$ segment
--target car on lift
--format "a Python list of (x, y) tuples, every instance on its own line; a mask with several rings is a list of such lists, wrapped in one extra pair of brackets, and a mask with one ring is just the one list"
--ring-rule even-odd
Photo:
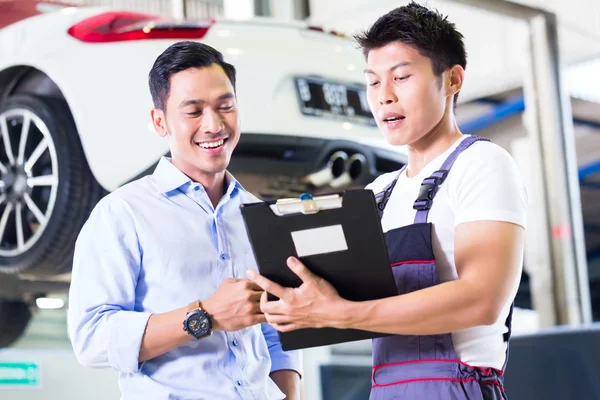
[(237, 88), (243, 133), (229, 168), (245, 187), (267, 201), (304, 192), (321, 193), (363, 186), (380, 174), (400, 168), (406, 161), (406, 154), (388, 145), (378, 130), (367, 103), (361, 65), (365, 62), (350, 39), (301, 23), (284, 23), (265, 20), (241, 21), (177, 21), (167, 17), (93, 7), (69, 7), (46, 1), (11, 0), (0, 3), (0, 348), (8, 345), (21, 336), (30, 318), (36, 299), (68, 288), (74, 246), (78, 233), (90, 212), (102, 196), (152, 171), (161, 156), (168, 154), (167, 143), (152, 132), (149, 110), (152, 106), (146, 78), (155, 59), (166, 47), (178, 40), (198, 40), (218, 48), (238, 70)]

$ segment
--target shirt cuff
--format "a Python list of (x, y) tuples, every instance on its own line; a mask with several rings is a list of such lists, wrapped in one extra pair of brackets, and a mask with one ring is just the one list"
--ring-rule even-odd
[(301, 351), (297, 350), (285, 352), (281, 350), (274, 354), (271, 352), (271, 373), (281, 370), (291, 370), (295, 371), (302, 377), (303, 373), (302, 362), (302, 355)]
[(139, 356), (141, 344), (148, 320), (152, 314), (147, 312), (123, 311), (119, 311), (112, 316), (109, 320), (108, 357), (108, 361), (112, 368), (125, 373), (137, 373), (140, 369)]
[(526, 214), (507, 210), (493, 209), (489, 210), (475, 210), (462, 213), (455, 218), (455, 226), (464, 223), (482, 221), (494, 221), (514, 223), (514, 224), (519, 225), (526, 229), (527, 227), (527, 221)]

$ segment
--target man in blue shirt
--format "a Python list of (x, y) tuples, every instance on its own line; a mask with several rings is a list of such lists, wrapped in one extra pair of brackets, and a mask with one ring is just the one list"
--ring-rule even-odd
[(300, 357), (298, 352), (283, 352), (276, 331), (266, 323), (259, 302), (262, 290), (246, 278), (246, 269), (257, 269), (239, 209), (240, 204), (258, 201), (225, 170), (240, 136), (239, 119), (235, 91), (235, 67), (223, 61), (222, 54), (210, 47), (196, 42), (180, 42), (173, 45), (157, 58), (148, 78), (154, 105), (151, 114), (156, 131), (169, 142), (171, 158), (162, 158), (153, 174), (121, 187), (101, 200), (80, 233), (75, 250), (68, 316), (69, 332), (77, 359), (87, 367), (110, 367), (120, 372), (119, 384), (123, 399), (297, 399), (299, 394)]

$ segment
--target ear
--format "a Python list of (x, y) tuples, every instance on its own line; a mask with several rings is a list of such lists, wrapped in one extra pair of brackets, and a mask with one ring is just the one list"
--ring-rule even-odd
[(446, 72), (445, 87), (446, 85), (446, 96), (452, 97), (461, 90), (464, 80), (464, 75), (465, 71), (460, 65), (456, 65)]
[(150, 113), (153, 125), (156, 132), (162, 137), (166, 137), (168, 134), (168, 128), (167, 130), (165, 115), (163, 110), (156, 108), (152, 108)]

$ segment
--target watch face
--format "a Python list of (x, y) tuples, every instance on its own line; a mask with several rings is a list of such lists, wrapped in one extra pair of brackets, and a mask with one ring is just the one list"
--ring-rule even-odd
[(188, 329), (191, 334), (197, 337), (203, 336), (209, 332), (210, 328), (210, 322), (208, 318), (205, 314), (201, 312), (197, 312), (197, 313), (190, 315), (189, 320), (188, 318), (187, 325)]
[(191, 319), (189, 322), (189, 326), (190, 330), (194, 333), (197, 333), (198, 330), (200, 325), (199, 321), (196, 319)]

